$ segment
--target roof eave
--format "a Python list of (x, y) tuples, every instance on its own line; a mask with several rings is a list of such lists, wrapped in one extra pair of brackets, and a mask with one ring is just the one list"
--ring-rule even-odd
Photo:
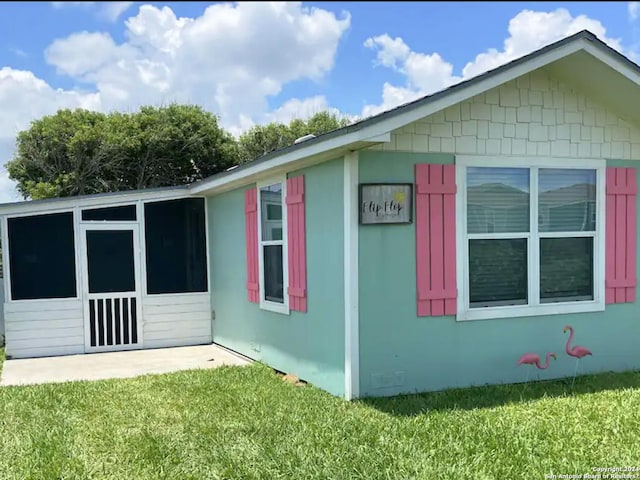
[(191, 185), (189, 190), (194, 194), (209, 194), (220, 193), (246, 185), (266, 176), (272, 176), (289, 171), (307, 167), (324, 161), (340, 157), (349, 152), (369, 147), (381, 143), (389, 142), (391, 138), (391, 131), (380, 134), (370, 135), (367, 130), (359, 130), (330, 138), (322, 142), (318, 142), (303, 149), (298, 149), (278, 155), (266, 161), (248, 163), (245, 168), (237, 171), (232, 171), (217, 175)]
[(80, 206), (84, 208), (93, 207), (115, 206), (135, 202), (139, 200), (149, 201), (174, 199), (193, 196), (187, 185), (113, 192), (67, 197), (59, 197), (37, 200), (32, 200), (0, 204), (0, 215), (32, 214), (38, 212), (68, 211)]
[(332, 155), (323, 155), (329, 152), (339, 153), (357, 149), (358, 142), (371, 141), (370, 145), (383, 141), (390, 141), (386, 138), (394, 130), (456, 104), (557, 61), (581, 50), (589, 53), (640, 86), (640, 69), (630, 60), (604, 44), (589, 32), (581, 32), (526, 56), (432, 95), (407, 104), (344, 128), (316, 138), (304, 143), (283, 149), (232, 171), (218, 174), (191, 185), (189, 190), (194, 193), (209, 194), (219, 193), (251, 183), (262, 176), (266, 176), (282, 170), (292, 169), (305, 159), (329, 159)]

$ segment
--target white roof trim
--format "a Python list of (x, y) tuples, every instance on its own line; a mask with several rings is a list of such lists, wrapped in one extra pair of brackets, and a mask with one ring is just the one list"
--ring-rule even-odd
[(591, 42), (584, 40), (582, 41), (586, 43), (584, 50), (617, 72), (638, 85), (640, 85), (640, 72), (636, 69), (632, 68), (625, 62), (621, 58), (610, 55), (604, 52)]
[(390, 142), (390, 131), (373, 134), (369, 133), (369, 129), (364, 128), (359, 130), (349, 133), (328, 139), (324, 142), (314, 143), (307, 148), (303, 148), (287, 153), (264, 162), (258, 163), (249, 167), (219, 178), (212, 178), (190, 186), (189, 189), (192, 193), (211, 193), (219, 188), (228, 184), (240, 182), (244, 179), (267, 173), (280, 167), (291, 164), (297, 161), (332, 150), (336, 150), (347, 147), (358, 142), (369, 142), (373, 143), (386, 142)]
[(547, 65), (582, 50), (587, 52), (633, 82), (640, 85), (640, 73), (619, 58), (605, 51), (591, 40), (582, 36), (565, 44), (541, 53), (519, 64), (512, 66), (451, 93), (427, 102), (423, 105), (391, 116), (355, 131), (326, 139), (281, 155), (230, 174), (219, 177), (214, 176), (209, 180), (204, 180), (189, 187), (192, 193), (212, 193), (228, 189), (230, 183), (238, 187), (251, 182), (256, 176), (264, 174), (272, 170), (290, 166), (293, 170), (295, 162), (332, 150), (342, 149), (346, 152), (355, 143), (365, 141), (376, 142), (385, 141), (384, 137), (392, 131), (410, 123), (433, 114)]
[(154, 190), (147, 192), (140, 190), (126, 192), (101, 195), (89, 195), (78, 197), (68, 197), (11, 203), (0, 205), (0, 215), (14, 215), (23, 213), (38, 212), (69, 211), (76, 207), (88, 208), (95, 207), (116, 206), (133, 203), (139, 200), (146, 201), (178, 199), (187, 197), (194, 196), (187, 188), (170, 188), (166, 190)]

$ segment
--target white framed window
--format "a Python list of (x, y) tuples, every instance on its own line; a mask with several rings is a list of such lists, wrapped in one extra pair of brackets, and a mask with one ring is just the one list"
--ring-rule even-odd
[(258, 183), (257, 187), (258, 195), (258, 230), (259, 244), (260, 308), (289, 315), (288, 280), (288, 272), (286, 226), (286, 182), (285, 177)]
[(606, 162), (602, 160), (557, 159), (460, 156), (456, 158), (456, 182), (457, 186), (456, 213), (458, 306), (457, 320), (470, 320), (595, 311), (604, 310), (604, 231)]

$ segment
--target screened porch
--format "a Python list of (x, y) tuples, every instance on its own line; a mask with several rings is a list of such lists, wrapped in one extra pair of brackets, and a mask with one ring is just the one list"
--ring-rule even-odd
[(204, 198), (188, 196), (185, 191), (173, 189), (134, 193), (110, 194), (71, 199), (42, 200), (0, 207), (3, 218), (3, 256), (4, 264), (6, 353), (8, 357), (29, 357), (210, 343), (212, 338), (207, 255), (206, 203)]

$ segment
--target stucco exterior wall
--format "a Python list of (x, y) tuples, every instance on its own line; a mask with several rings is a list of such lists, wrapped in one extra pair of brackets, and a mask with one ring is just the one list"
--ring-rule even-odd
[(307, 278), (308, 311), (304, 314), (293, 310), (287, 315), (264, 310), (247, 300), (244, 200), (245, 187), (208, 198), (210, 251), (211, 299), (215, 314), (213, 338), (215, 342), (256, 360), (262, 361), (276, 369), (293, 374), (339, 396), (344, 395), (344, 330), (343, 183), (343, 160), (340, 158), (295, 172), (290, 172), (289, 176), (305, 174)]
[[(371, 225), (359, 227), (360, 387), (362, 396), (382, 396), (476, 385), (525, 381), (527, 366), (516, 367), (517, 360), (524, 352), (538, 352), (543, 359), (547, 351), (555, 351), (558, 357), (550, 369), (529, 371), (529, 379), (548, 379), (574, 375), (575, 359), (563, 353), (568, 334), (563, 334), (563, 327), (568, 323), (577, 330), (574, 344), (585, 345), (594, 353), (580, 362), (580, 373), (640, 369), (640, 359), (635, 344), (640, 335), (640, 302), (610, 305), (602, 312), (466, 321), (457, 321), (455, 316), (418, 317), (416, 312), (415, 223), (409, 225)], [(417, 163), (455, 164), (457, 155), (485, 155), (489, 157), (517, 157), (559, 158), (559, 167), (563, 158), (607, 159), (607, 166), (634, 167), (640, 159), (640, 129), (617, 115), (605, 105), (539, 71), (537, 71), (395, 131), (390, 142), (359, 153), (360, 182), (414, 182), (414, 168)]]

